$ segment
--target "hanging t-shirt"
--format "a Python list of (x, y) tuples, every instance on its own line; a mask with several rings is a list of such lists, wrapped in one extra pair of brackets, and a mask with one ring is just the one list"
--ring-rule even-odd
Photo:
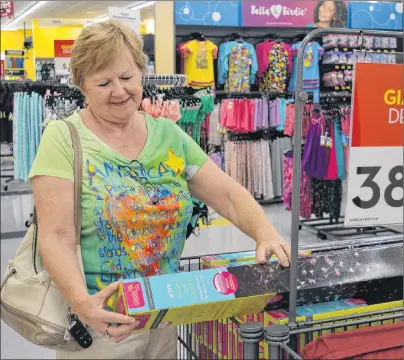
[(267, 70), (263, 77), (260, 87), (261, 91), (285, 92), (287, 87), (287, 81), (289, 74), (292, 69), (292, 50), (288, 44), (280, 42), (269, 42), (264, 45), (267, 52), (268, 61), (267, 62)]
[[(193, 213), (193, 204), (187, 183), (207, 160), (207, 156), (200, 147), (175, 124), (170, 120), (162, 118), (155, 119), (146, 114), (148, 135), (145, 147), (135, 161), (131, 161), (110, 148), (85, 126), (80, 116), (76, 111), (70, 118), (77, 128), (81, 141), (83, 157), (82, 206), (82, 226), (81, 237), (82, 255), (87, 284), (90, 293), (94, 294), (121, 277), (132, 278), (158, 275), (177, 272), (179, 268), (179, 261), (186, 237), (187, 227)], [(45, 131), (37, 155), (30, 174), (30, 178), (40, 175), (52, 176), (74, 181), (72, 144), (68, 126), (62, 121), (50, 122)]]
[(183, 44), (180, 48), (184, 61), (184, 71), (188, 79), (188, 85), (195, 88), (213, 87), (215, 86), (214, 67), (214, 61), (217, 57), (218, 47), (212, 42), (207, 40), (203, 41), (192, 40)]
[[(303, 75), (303, 86), (305, 91), (313, 93), (313, 100), (316, 104), (319, 102), (320, 86), (320, 77), (319, 62), (323, 54), (323, 49), (318, 42), (310, 42), (306, 47), (304, 52)], [(297, 57), (298, 51), (301, 46), (301, 42), (292, 45), (292, 50), (294, 55), (293, 62), (293, 70), (289, 82), (288, 91), (295, 91), (297, 78)]]
[(253, 45), (246, 42), (230, 41), (220, 45), (218, 65), (218, 82), (225, 85), (225, 91), (230, 92), (241, 92), (245, 93), (250, 91), (250, 84), (255, 83), (255, 78), (258, 68), (258, 66), (255, 49)]

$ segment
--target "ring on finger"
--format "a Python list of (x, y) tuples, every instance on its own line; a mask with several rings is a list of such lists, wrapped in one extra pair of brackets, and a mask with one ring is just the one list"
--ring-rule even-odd
[(111, 324), (110, 322), (107, 326), (107, 328), (105, 332), (105, 336), (108, 338), (112, 337), (111, 336), (108, 330), (111, 325)]

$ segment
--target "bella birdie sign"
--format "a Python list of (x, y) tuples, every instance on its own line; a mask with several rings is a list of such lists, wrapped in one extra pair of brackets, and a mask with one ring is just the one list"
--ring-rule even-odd
[(292, 1), (288, 0), (272, 1), (265, 0), (261, 1), (243, 1), (243, 26), (254, 27), (303, 27), (310, 26), (314, 21), (314, 12), (317, 2), (315, 1)]

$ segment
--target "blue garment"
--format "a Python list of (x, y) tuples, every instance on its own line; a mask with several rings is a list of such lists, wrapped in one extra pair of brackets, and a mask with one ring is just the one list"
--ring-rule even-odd
[(285, 124), (286, 120), (286, 108), (287, 104), (294, 101), (295, 100), (289, 99), (279, 98), (279, 113), (280, 123), (276, 128), (277, 131), (284, 131)]
[(255, 81), (255, 77), (258, 70), (258, 63), (254, 46), (247, 42), (231, 41), (224, 43), (219, 46), (218, 67), (218, 84), (225, 84), (227, 78), (229, 74), (229, 57), (231, 54), (234, 46), (236, 46), (237, 51), (243, 47), (248, 48), (250, 59), (250, 82), (252, 85)]
[(43, 118), (43, 99), (41, 95), (36, 93), (16, 92), (14, 95), (14, 106), (13, 110), (14, 118), (13, 128), (14, 158), (14, 179), (23, 181), (27, 181), (28, 175), (36, 155), (39, 145), (41, 134), (41, 125)]
[[(319, 62), (323, 53), (323, 49), (318, 42), (311, 42), (305, 47), (303, 70), (303, 89), (307, 92), (313, 93), (313, 100), (316, 104), (319, 102), (320, 92), (320, 77)], [(290, 92), (295, 91), (296, 87), (297, 77), (297, 53), (301, 46), (301, 41), (291, 46), (294, 55), (293, 60), (293, 68), (289, 83), (288, 90)]]
[(341, 125), (340, 121), (334, 120), (334, 140), (335, 144), (334, 144), (336, 152), (337, 167), (338, 173), (338, 178), (342, 180), (344, 180), (346, 177), (345, 162), (343, 146), (341, 129)]

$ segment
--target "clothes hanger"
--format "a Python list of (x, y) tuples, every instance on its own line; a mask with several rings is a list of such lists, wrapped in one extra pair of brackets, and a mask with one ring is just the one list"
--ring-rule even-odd
[(194, 40), (201, 41), (205, 41), (205, 38), (202, 32), (194, 32), (190, 34), (190, 35), (193, 41)]

